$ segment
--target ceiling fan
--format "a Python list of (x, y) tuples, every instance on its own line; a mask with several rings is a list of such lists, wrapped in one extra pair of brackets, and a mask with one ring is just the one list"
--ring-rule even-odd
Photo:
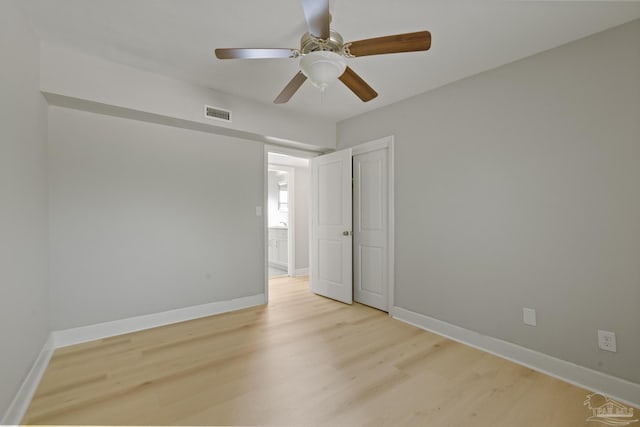
[(300, 49), (282, 48), (221, 48), (215, 50), (216, 58), (221, 59), (260, 59), (283, 58), (300, 58), (300, 70), (286, 86), (273, 102), (277, 104), (286, 103), (309, 77), (313, 85), (323, 90), (332, 82), (338, 79), (365, 103), (373, 99), (379, 94), (346, 64), (346, 58), (351, 58), (371, 55), (429, 50), (431, 43), (431, 33), (424, 31), (380, 37), (345, 43), (339, 33), (330, 28), (329, 0), (301, 0), (308, 31), (302, 35)]

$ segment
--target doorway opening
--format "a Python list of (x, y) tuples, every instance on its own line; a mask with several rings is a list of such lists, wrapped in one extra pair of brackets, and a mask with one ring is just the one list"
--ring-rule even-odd
[[(269, 266), (280, 270), (271, 269), (273, 280), (285, 280), (287, 276), (308, 276), (310, 289), (314, 293), (350, 304), (355, 301), (388, 312), (394, 308), (394, 162), (393, 137), (389, 136), (325, 155), (271, 146), (265, 147), (265, 250), (265, 291), (267, 302), (269, 298)], [(269, 228), (283, 230), (286, 223), (286, 269), (283, 264), (285, 250), (284, 235), (270, 234)], [(271, 172), (271, 202), (268, 193), (268, 176)], [(283, 172), (288, 172), (286, 183)]]
[(268, 279), (281, 276), (295, 276), (295, 239), (290, 239), (295, 233), (291, 220), (294, 216), (295, 207), (294, 182), (294, 168), (269, 163), (267, 178), (267, 207), (268, 229), (267, 235), (268, 241)]
[(309, 169), (309, 159), (290, 153), (284, 154), (281, 149), (276, 148), (277, 152), (267, 147), (265, 157), (266, 164), (265, 191), (265, 212), (266, 270), (267, 282), (274, 278), (308, 276), (309, 260), (309, 191), (310, 184)]

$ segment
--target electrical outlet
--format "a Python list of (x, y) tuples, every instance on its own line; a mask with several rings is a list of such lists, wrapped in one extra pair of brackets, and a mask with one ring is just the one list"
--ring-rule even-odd
[(535, 309), (527, 308), (523, 308), (523, 322), (528, 325), (533, 326), (537, 326), (536, 316), (536, 312)]
[(612, 352), (616, 352), (616, 340), (615, 333), (610, 331), (598, 330), (598, 345), (600, 349)]

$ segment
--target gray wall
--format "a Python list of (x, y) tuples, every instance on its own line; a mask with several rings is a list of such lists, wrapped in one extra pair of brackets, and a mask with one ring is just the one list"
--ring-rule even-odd
[[(272, 104), (264, 104), (151, 72), (120, 64), (60, 46), (44, 43), (41, 48), (41, 90), (50, 95), (59, 95), (73, 98), (67, 101), (84, 110), (87, 101), (127, 110), (129, 115), (138, 112), (151, 113), (171, 126), (186, 120), (190, 124), (220, 127), (222, 131), (233, 130), (248, 133), (247, 137), (256, 137), (265, 142), (280, 138), (301, 143), (308, 148), (320, 147), (335, 148), (335, 122), (315, 116), (293, 112)], [(226, 123), (204, 117), (203, 108), (205, 104), (232, 110), (233, 121)]]
[(0, 55), (2, 62), (0, 69), (0, 343), (0, 416), (4, 413), (39, 353), (49, 332), (48, 319), (46, 278), (47, 274), (46, 157), (46, 104), (39, 92), (39, 42), (12, 1), (2, 0), (0, 4)]
[[(568, 361), (640, 383), (640, 120), (640, 20), (618, 27), (363, 115), (338, 123), (338, 146), (343, 147), (392, 134), (396, 136), (396, 304), (401, 307), (515, 343)], [(596, 329), (616, 331), (618, 342), (617, 354), (598, 350)], [(538, 327), (522, 325), (523, 306), (537, 309)]]
[(256, 143), (188, 130), (56, 107), (49, 107), (50, 248), (50, 279), (53, 329), (64, 329), (188, 306), (260, 294), (264, 293), (264, 255), (263, 218), (255, 215), (255, 207), (263, 204), (263, 147)]

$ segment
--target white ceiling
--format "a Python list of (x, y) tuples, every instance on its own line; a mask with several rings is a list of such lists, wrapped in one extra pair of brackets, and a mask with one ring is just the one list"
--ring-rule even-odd
[[(297, 92), (289, 103), (275, 108), (289, 109), (337, 121), (395, 102), (463, 78), (560, 45), (640, 17), (640, 2), (586, 1), (507, 1), (331, 0), (333, 27), (348, 41), (428, 29), (433, 34), (431, 51), (376, 56), (350, 59), (348, 64), (367, 81), (380, 95), (372, 101), (364, 104), (340, 83), (329, 88), (323, 96), (308, 82)], [(42, 39), (46, 42), (65, 45), (113, 61), (188, 81), (269, 104), (298, 70), (298, 61), (293, 59), (265, 60), (216, 60), (212, 52), (216, 47), (299, 47), (299, 38), (306, 29), (300, 0), (239, 0), (233, 1), (185, 0), (21, 0), (21, 4)]]

